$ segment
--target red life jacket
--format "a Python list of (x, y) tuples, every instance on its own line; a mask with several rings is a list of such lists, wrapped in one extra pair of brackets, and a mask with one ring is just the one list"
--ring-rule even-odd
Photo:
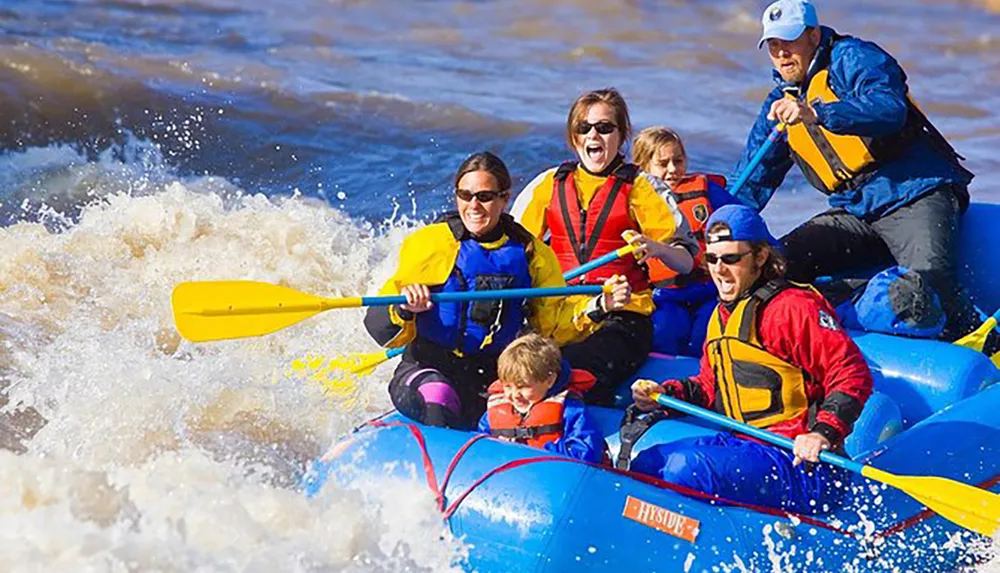
[[(591, 200), (586, 210), (581, 208), (572, 175), (578, 165), (575, 161), (561, 164), (555, 175), (552, 199), (547, 211), (546, 220), (551, 236), (551, 247), (556, 254), (563, 272), (576, 268), (593, 259), (623, 247), (627, 244), (621, 235), (626, 230), (641, 232), (628, 210), (628, 200), (638, 169), (635, 165), (626, 163), (611, 175)], [(616, 274), (625, 276), (635, 293), (649, 288), (648, 276), (633, 256), (619, 258), (569, 282), (573, 284), (601, 284), (608, 278)]]
[(690, 284), (709, 280), (708, 273), (704, 270), (703, 257), (706, 250), (705, 226), (713, 211), (708, 195), (709, 182), (715, 183), (723, 188), (727, 187), (725, 176), (712, 174), (693, 174), (684, 178), (671, 192), (679, 208), (698, 241), (699, 249), (694, 261), (694, 269), (687, 275), (680, 275), (657, 259), (650, 258), (647, 262), (650, 280), (657, 288), (677, 288)]
[(566, 389), (534, 404), (526, 415), (522, 415), (505, 396), (501, 383), (497, 381), (490, 385), (487, 412), (491, 435), (502, 439), (540, 448), (561, 438), (564, 431), (564, 418), (563, 414), (565, 399), (570, 395), (577, 396), (590, 389), (597, 380), (589, 371), (573, 369), (570, 373), (569, 385)]

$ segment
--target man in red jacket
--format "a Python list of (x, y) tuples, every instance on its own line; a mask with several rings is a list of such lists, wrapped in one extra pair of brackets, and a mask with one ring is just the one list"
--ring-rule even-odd
[(690, 438), (656, 446), (640, 452), (630, 467), (636, 471), (731, 500), (761, 504), (804, 513), (822, 512), (836, 499), (837, 483), (845, 478), (833, 466), (800, 466), (802, 461), (817, 462), (820, 451), (840, 448), (872, 391), (872, 375), (858, 347), (837, 322), (833, 308), (811, 288), (784, 281), (785, 264), (776, 242), (758, 213), (744, 206), (730, 205), (715, 211), (708, 222), (706, 262), (721, 299), (711, 317), (699, 373), (691, 378), (657, 383), (644, 379), (633, 384), (633, 397), (638, 408), (649, 411), (659, 406), (648, 397), (655, 390), (719, 412), (737, 420), (794, 439), (794, 453), (727, 432), (707, 437)]

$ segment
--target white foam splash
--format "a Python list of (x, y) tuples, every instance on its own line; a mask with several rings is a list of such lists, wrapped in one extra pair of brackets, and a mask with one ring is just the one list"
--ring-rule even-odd
[(983, 554), (988, 555), (987, 561), (975, 569), (979, 573), (1000, 573), (1000, 532), (994, 538), (990, 547), (983, 550)]
[[(94, 203), (55, 229), (27, 221), (0, 229), (0, 387), (5, 386), (10, 401), (0, 412), (0, 430), (25, 453), (0, 452), (0, 559), (6, 571), (163, 570), (262, 571), (348, 570), (353, 571), (445, 571), (462, 556), (462, 545), (444, 535), (432, 498), (418, 483), (399, 483), (369, 492), (329, 487), (310, 503), (292, 487), (306, 461), (322, 452), (335, 436), (389, 405), (378, 374), (368, 379), (356, 410), (342, 411), (315, 387), (283, 376), (289, 362), (303, 354), (376, 350), (368, 336), (359, 333), (361, 310), (335, 310), (268, 337), (197, 345), (181, 340), (174, 330), (169, 304), (171, 288), (183, 281), (209, 279), (254, 279), (285, 284), (302, 291), (331, 296), (363, 294), (376, 288), (390, 272), (406, 222), (390, 223), (381, 235), (326, 206), (300, 198), (273, 199), (219, 191), (230, 186), (208, 178), (184, 180), (157, 171), (143, 188), (96, 190)], [(66, 165), (65, 173), (129, 171), (105, 156), (99, 164)], [(30, 432), (18, 427), (26, 412), (37, 412), (48, 422)], [(57, 162), (73, 155), (55, 148), (35, 155)]]

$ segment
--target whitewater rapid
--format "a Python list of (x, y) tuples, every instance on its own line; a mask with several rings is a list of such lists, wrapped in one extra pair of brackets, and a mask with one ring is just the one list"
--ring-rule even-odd
[(92, 163), (63, 148), (46, 148), (3, 159), (31, 171), (52, 196), (91, 197), (76, 217), (52, 212), (40, 222), (21, 222), (0, 229), (0, 383), (7, 388), (0, 426), (7, 449), (0, 451), (0, 558), (8, 571), (447, 571), (464, 549), (458, 541), (450, 539), (427, 492), (413, 483), (373, 483), (347, 490), (331, 488), (310, 503), (293, 487), (307, 462), (356, 424), (390, 407), (377, 374), (362, 386), (347, 410), (342, 402), (324, 396), (318, 385), (289, 375), (291, 360), (308, 354), (375, 350), (372, 341), (359, 333), (360, 310), (337, 310), (267, 337), (198, 345), (181, 340), (173, 327), (169, 301), (172, 288), (183, 280), (250, 279), (284, 284), (306, 292), (332, 296), (364, 294), (391, 273), (394, 252), (410, 224), (402, 219), (373, 229), (320, 202), (299, 197), (271, 198), (246, 194), (214, 178), (177, 179), (161, 168), (104, 157)]

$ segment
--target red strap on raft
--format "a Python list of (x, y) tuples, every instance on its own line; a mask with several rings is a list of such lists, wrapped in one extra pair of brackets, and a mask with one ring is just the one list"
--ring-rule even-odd
[(658, 487), (675, 491), (682, 494), (716, 503), (724, 503), (753, 510), (761, 513), (785, 517), (794, 517), (805, 523), (839, 532), (848, 535), (853, 535), (845, 530), (813, 518), (771, 508), (729, 500), (680, 486), (641, 474), (614, 469), (602, 464), (594, 464), (563, 456), (550, 455), (514, 460), (493, 468), (470, 485), (446, 506), (445, 490), (452, 474), (458, 463), (474, 443), (488, 436), (484, 434), (478, 434), (470, 438), (456, 453), (450, 462), (440, 487), (438, 486), (433, 463), (430, 457), (422, 431), (416, 424), (395, 421), (387, 423), (377, 419), (360, 426), (387, 427), (406, 427), (414, 437), (421, 452), (427, 483), (433, 494), (444, 519), (449, 519), (459, 507), (462, 502), (479, 486), (492, 476), (505, 471), (530, 464), (548, 462), (576, 463), (619, 473)]
[(446, 513), (445, 520), (458, 508), (456, 507), (447, 512), (445, 507), (446, 501), (444, 492), (455, 468), (468, 449), (477, 441), (487, 437), (485, 434), (478, 434), (472, 437), (456, 452), (447, 468), (440, 487), (437, 483), (435, 470), (427, 448), (425, 440), (419, 427), (414, 424), (398, 422), (385, 422), (378, 419), (367, 422), (358, 428), (367, 426), (380, 427), (406, 427), (414, 437), (421, 452), (427, 483), (435, 497), (440, 512)]
[[(445, 490), (452, 474), (458, 463), (472, 445), (487, 436), (483, 434), (474, 435), (456, 452), (449, 464), (439, 489), (434, 469), (422, 432), (416, 424), (394, 421), (385, 423), (378, 418), (358, 426), (388, 427), (399, 426), (407, 428), (414, 437), (420, 449), (428, 485), (433, 493), (444, 520), (448, 520), (471, 493), (489, 478), (499, 473), (529, 464), (549, 462), (574, 463), (590, 466), (623, 475), (651, 485), (715, 504), (724, 504), (751, 510), (763, 514), (795, 519), (809, 525), (825, 529), (850, 537), (862, 539), (862, 535), (809, 516), (764, 506), (730, 500), (719, 496), (691, 489), (646, 475), (618, 469), (600, 464), (595, 464), (563, 456), (549, 455), (510, 461), (494, 468), (475, 481), (446, 506)], [(900, 533), (935, 515), (933, 511), (926, 509), (874, 534), (873, 538), (883, 538)], [(1000, 474), (981, 483), (978, 487), (987, 489), (1000, 483)]]
[[(444, 492), (452, 474), (460, 459), (464, 456), (466, 452), (473, 444), (481, 439), (486, 438), (487, 434), (477, 434), (469, 439), (456, 453), (453, 457), (446, 471), (441, 487), (442, 498), (439, 510), (445, 513), (444, 519), (448, 519), (455, 509), (446, 511), (444, 505)], [(457, 509), (454, 502), (451, 507)], [(474, 484), (473, 487), (478, 484)]]
[(547, 462), (572, 462), (599, 467), (606, 467), (600, 465), (592, 464), (564, 456), (547, 455), (534, 458), (528, 458), (511, 461), (496, 467), (491, 470), (478, 479), (457, 497), (451, 504), (444, 513), (443, 517), (446, 521), (457, 510), (462, 501), (480, 485), (490, 477), (499, 473), (518, 467), (534, 463)]
[(414, 437), (421, 452), (427, 483), (435, 497), (439, 507), (440, 508), (444, 506), (445, 501), (442, 489), (438, 487), (432, 460), (427, 449), (425, 440), (422, 433), (418, 427), (412, 424), (404, 424), (397, 422), (386, 423), (379, 420), (375, 420), (367, 424), (377, 427), (402, 426), (407, 428)]

